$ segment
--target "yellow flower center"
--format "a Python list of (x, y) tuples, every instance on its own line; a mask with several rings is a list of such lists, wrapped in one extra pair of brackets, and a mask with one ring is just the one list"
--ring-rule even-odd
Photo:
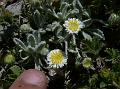
[(55, 64), (61, 64), (61, 63), (64, 58), (63, 54), (61, 54), (63, 53), (59, 51), (56, 53), (52, 53), (50, 58), (52, 63)]
[(73, 20), (68, 22), (68, 26), (69, 30), (73, 31), (73, 32), (78, 30), (80, 27), (79, 28), (80, 24), (77, 22), (79, 21)]

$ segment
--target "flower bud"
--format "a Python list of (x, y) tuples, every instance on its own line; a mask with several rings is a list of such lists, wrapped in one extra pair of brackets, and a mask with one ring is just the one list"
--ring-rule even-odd
[(112, 26), (116, 26), (120, 25), (120, 16), (114, 13), (112, 13), (109, 18), (108, 21), (109, 25)]
[(12, 64), (10, 63), (14, 62), (15, 58), (14, 55), (13, 55), (9, 53), (4, 57), (4, 62), (7, 64)]
[(108, 78), (110, 75), (110, 70), (109, 70), (105, 68), (106, 69), (104, 69), (100, 72), (100, 76), (106, 78)]
[(33, 30), (30, 26), (29, 24), (24, 24), (20, 26), (20, 31), (21, 33), (25, 33), (29, 32)]
[(84, 68), (88, 68), (92, 67), (92, 63), (91, 58), (84, 58), (84, 61), (83, 59), (82, 64)]

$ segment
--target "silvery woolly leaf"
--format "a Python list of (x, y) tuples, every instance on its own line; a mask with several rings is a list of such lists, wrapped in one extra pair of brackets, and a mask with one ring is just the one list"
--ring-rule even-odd
[(34, 31), (33, 34), (36, 40), (37, 45), (41, 40), (41, 37), (40, 32), (36, 31)]
[(51, 31), (52, 29), (48, 27), (47, 26), (46, 31)]
[(27, 41), (28, 45), (32, 46), (30, 47), (35, 47), (36, 43), (36, 40), (34, 36), (35, 35), (29, 34), (27, 38)]
[(83, 11), (83, 7), (80, 1), (81, 0), (73, 0), (72, 4), (73, 8), (76, 8), (77, 6), (78, 9)]
[(0, 33), (3, 29), (3, 26), (1, 24), (0, 27)]
[(58, 12), (57, 15), (58, 17), (63, 19), (64, 17), (61, 12)]
[(20, 56), (21, 59), (24, 60), (28, 59), (29, 57), (26, 49), (26, 52), (22, 50), (19, 50)]
[(0, 25), (0, 41), (2, 41), (2, 39), (1, 35), (4, 33), (2, 25)]
[(77, 4), (76, 0), (73, 0), (72, 4), (75, 9)]
[(89, 13), (85, 10), (83, 11), (83, 15), (89, 18), (90, 18), (90, 17)]
[(86, 19), (88, 20), (84, 20), (83, 22), (85, 25), (85, 27), (89, 27), (92, 23), (93, 21), (90, 19)]
[(61, 25), (57, 22), (53, 22), (52, 25), (52, 31), (55, 31), (56, 29), (57, 28)]
[(62, 10), (62, 16), (65, 17), (67, 17), (65, 15), (67, 14), (67, 10), (69, 6), (69, 4), (66, 4)]
[(60, 11), (62, 11), (65, 7), (66, 5), (69, 6), (71, 5), (66, 2), (61, 2)]
[(35, 49), (36, 48), (34, 48), (29, 45), (28, 44), (27, 51), (27, 52), (33, 55), (34, 55)]
[(61, 36), (62, 30), (63, 30), (62, 26), (59, 26), (58, 30), (57, 28), (57, 34), (56, 32), (57, 36)]
[(77, 3), (81, 10), (83, 10), (83, 7), (79, 0), (76, 0)]
[(82, 32), (84, 38), (91, 41), (92, 39), (92, 37), (88, 34), (84, 32)]
[(56, 35), (58, 36), (61, 31), (62, 31), (62, 27), (59, 22), (53, 22), (52, 25), (52, 31), (55, 31)]
[(79, 12), (79, 10), (75, 8), (76, 9), (71, 10), (71, 9), (67, 12), (66, 17), (67, 18), (68, 18), (72, 15), (80, 13)]
[(40, 28), (39, 30), (38, 28), (38, 33), (41, 34), (45, 34), (46, 32), (46, 30), (42, 28)]
[(34, 13), (33, 18), (34, 16), (34, 21), (38, 28), (40, 27), (41, 23), (41, 17), (40, 19), (41, 15), (40, 13), (37, 9)]
[(53, 9), (52, 13), (54, 17), (59, 18), (55, 11)]
[(59, 40), (57, 41), (60, 43), (66, 40), (65, 39), (65, 38), (61, 36), (58, 36)]
[(60, 39), (58, 41), (59, 43), (69, 39), (69, 37), (72, 35), (68, 34), (65, 34), (65, 36), (58, 35), (57, 37)]
[(68, 51), (72, 53), (77, 53), (77, 51), (69, 48)]
[(23, 42), (19, 39), (18, 38), (14, 38), (13, 40), (17, 46), (19, 46), (21, 49), (26, 50), (27, 48)]
[(39, 52), (37, 51), (39, 51), (45, 46), (46, 42), (45, 41), (41, 41), (37, 46), (36, 44), (35, 51)]
[(103, 32), (101, 30), (97, 29), (94, 33), (93, 31), (93, 34), (102, 39), (105, 40), (105, 38)]

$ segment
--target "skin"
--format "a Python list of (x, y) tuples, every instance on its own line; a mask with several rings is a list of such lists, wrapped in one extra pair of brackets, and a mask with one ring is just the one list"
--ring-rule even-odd
[(47, 89), (47, 85), (48, 81), (44, 73), (38, 70), (34, 69), (28, 69), (30, 70), (25, 70), (15, 81), (11, 86), (9, 89)]

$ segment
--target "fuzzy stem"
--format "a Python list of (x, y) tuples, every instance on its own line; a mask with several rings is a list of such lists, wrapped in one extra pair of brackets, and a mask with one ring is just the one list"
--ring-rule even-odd
[(81, 58), (81, 56), (79, 52), (77, 47), (75, 34), (72, 34), (73, 38), (73, 44), (76, 46), (75, 49), (78, 54), (78, 58)]
[(69, 42), (65, 41), (65, 54), (67, 58), (68, 56), (68, 43)]
[(35, 69), (41, 70), (40, 62), (38, 58), (35, 62)]
[(34, 58), (35, 65), (35, 69), (42, 70), (41, 66), (41, 62), (40, 57), (39, 59), (36, 55)]

